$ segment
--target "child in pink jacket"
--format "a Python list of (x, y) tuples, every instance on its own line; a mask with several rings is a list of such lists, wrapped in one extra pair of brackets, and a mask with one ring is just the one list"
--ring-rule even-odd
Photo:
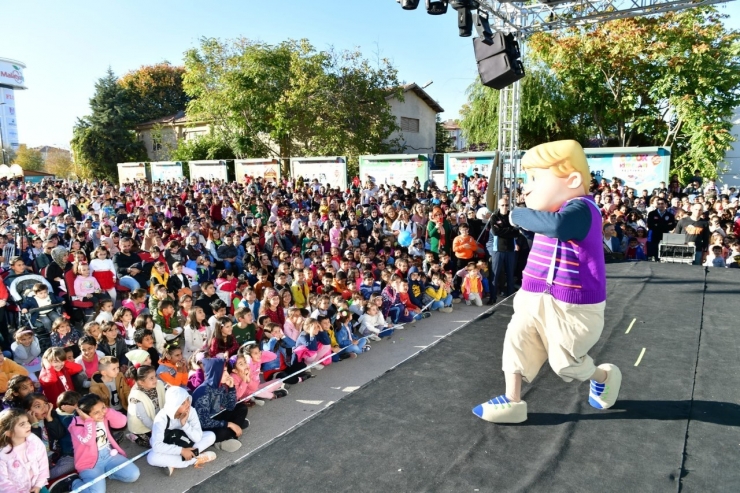
[[(71, 435), (74, 451), (75, 467), (79, 473), (80, 478), (73, 482), (72, 488), (77, 489), (89, 482), (127, 461), (126, 455), (112, 435), (109, 426), (117, 429), (125, 427), (127, 422), (126, 416), (112, 409), (107, 408), (99, 396), (95, 394), (89, 394), (84, 396), (79, 400), (77, 414), (72, 420), (68, 429)], [(141, 473), (133, 462), (120, 469), (107, 478), (129, 483), (136, 481)], [(106, 481), (100, 481), (88, 487), (86, 491), (97, 493), (106, 493)]]
[(45, 487), (49, 478), (49, 463), (44, 442), (31, 432), (31, 426), (28, 416), (25, 411), (18, 409), (8, 409), (0, 413), (0, 490), (4, 493), (25, 493), (38, 491)]

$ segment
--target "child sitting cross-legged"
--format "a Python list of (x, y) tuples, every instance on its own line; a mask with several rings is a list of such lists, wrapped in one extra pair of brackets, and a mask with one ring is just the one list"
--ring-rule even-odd
[(149, 447), (154, 420), (158, 412), (163, 408), (165, 400), (165, 387), (162, 381), (157, 378), (156, 373), (153, 367), (137, 363), (129, 368), (127, 376), (135, 382), (128, 396), (127, 423), (129, 433), (125, 435), (129, 440), (143, 447)]
[(37, 374), (41, 369), (41, 352), (38, 338), (32, 330), (28, 329), (20, 329), (15, 332), (14, 336), (15, 342), (11, 345), (14, 361), (24, 367), (28, 372), (31, 379), (38, 382)]
[(205, 450), (216, 442), (215, 432), (203, 430), (197, 412), (191, 405), (192, 398), (185, 389), (176, 386), (168, 388), (165, 395), (165, 406), (156, 415), (153, 424), (150, 443), (152, 448), (146, 459), (151, 466), (165, 468), (171, 476), (175, 468), (185, 468), (192, 465), (197, 468), (208, 462), (216, 460), (216, 453)]
[(297, 341), (293, 353), (294, 358), (308, 366), (315, 364), (312, 368), (319, 370), (332, 363), (332, 357), (326, 357), (332, 354), (331, 341), (329, 336), (323, 329), (319, 321), (312, 318), (307, 318), (304, 323), (302, 331)]
[[(131, 390), (124, 376), (120, 371), (119, 362), (117, 358), (110, 356), (104, 356), (100, 361), (98, 366), (99, 371), (93, 375), (91, 383), (90, 392), (99, 395), (106, 406), (123, 414), (127, 412), (128, 402), (128, 398)], [(122, 436), (123, 430), (113, 428), (111, 429), (118, 441)]]
[[(231, 373), (237, 392), (237, 400), (241, 400), (248, 396), (257, 393), (248, 402), (254, 404), (263, 405), (263, 400), (270, 400), (288, 395), (282, 383), (260, 381), (260, 372), (261, 364), (277, 357), (274, 353), (262, 352), (256, 342), (251, 341), (240, 348), (238, 354), (230, 359), (232, 369)], [(260, 389), (266, 389), (259, 392)]]

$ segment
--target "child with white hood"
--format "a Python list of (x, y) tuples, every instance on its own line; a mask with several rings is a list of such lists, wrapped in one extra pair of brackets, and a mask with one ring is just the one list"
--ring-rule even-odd
[(213, 432), (202, 430), (196, 410), (191, 407), (191, 397), (186, 390), (180, 387), (171, 387), (166, 391), (164, 408), (157, 413), (153, 424), (151, 442), (152, 449), (146, 459), (151, 466), (166, 468), (171, 476), (175, 468), (185, 468), (194, 464), (196, 468), (216, 459), (216, 454), (211, 451), (203, 451), (215, 443), (216, 437)]

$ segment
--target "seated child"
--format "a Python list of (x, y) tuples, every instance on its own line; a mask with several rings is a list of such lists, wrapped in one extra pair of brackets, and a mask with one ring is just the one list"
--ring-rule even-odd
[(146, 300), (147, 294), (147, 290), (140, 288), (134, 290), (129, 294), (129, 298), (123, 301), (121, 305), (126, 308), (130, 309), (134, 318), (138, 317), (142, 313), (147, 310)]
[[(4, 409), (15, 408), (20, 409), (24, 409), (23, 399), (28, 395), (36, 391), (36, 388), (32, 379), (28, 375), (14, 375), (9, 381), (4, 382), (6, 386), (2, 403)], [(3, 390), (3, 384), (2, 375), (0, 372), (0, 390)]]
[(231, 319), (225, 316), (217, 317), (212, 339), (211, 337), (208, 353), (208, 357), (213, 358), (217, 357), (227, 359), (236, 354), (239, 348), (239, 344), (233, 334), (233, 325)]
[(176, 314), (175, 304), (170, 300), (161, 300), (158, 305), (157, 310), (153, 315), (153, 327), (150, 327), (154, 332), (157, 350), (161, 353), (164, 349), (165, 343), (176, 341), (183, 332), (183, 328), (180, 325), (180, 321)]
[[(128, 351), (128, 348), (123, 337), (122, 337), (118, 328), (113, 322), (103, 323), (101, 330), (101, 334), (98, 340), (98, 350), (106, 356), (111, 356), (116, 357), (119, 361), (121, 368), (127, 367), (129, 363), (125, 355)], [(122, 372), (125, 373), (125, 368)]]
[(188, 316), (184, 329), (184, 342), (183, 355), (184, 359), (189, 360), (194, 355), (196, 351), (203, 349), (210, 338), (210, 334), (205, 319), (205, 313), (201, 307), (194, 306)]
[(425, 304), (432, 302), (429, 310), (438, 310), (445, 313), (449, 313), (453, 311), (452, 304), (453, 300), (452, 297), (445, 288), (444, 282), (441, 273), (436, 272), (432, 274), (430, 285), (429, 283), (426, 288), (423, 300)]
[(127, 346), (131, 346), (134, 345), (133, 337), (135, 330), (133, 323), (134, 319), (132, 310), (129, 309), (122, 306), (113, 314), (113, 321), (116, 325)]
[(188, 363), (183, 357), (183, 352), (177, 341), (172, 341), (165, 344), (156, 374), (159, 379), (169, 387), (173, 386), (187, 389), (188, 379)]
[[(253, 342), (241, 347), (238, 354), (230, 359), (233, 368), (231, 373), (237, 393), (237, 401), (244, 400), (247, 396), (257, 393), (247, 402), (262, 405), (262, 400), (270, 400), (287, 395), (287, 390), (284, 389), (284, 385), (273, 382), (267, 382), (261, 383), (260, 378), (260, 371), (262, 360), (262, 352), (257, 344)], [(273, 353), (267, 352), (264, 354), (269, 358), (277, 358)]]
[(130, 366), (126, 376), (135, 382), (128, 396), (127, 423), (129, 432), (126, 436), (129, 440), (143, 447), (149, 448), (154, 420), (158, 412), (163, 408), (165, 400), (165, 387), (162, 381), (157, 378), (155, 369), (150, 366)]
[(70, 451), (65, 455), (61, 454), (60, 441), (65, 438), (69, 438), (69, 434), (58, 414), (54, 412), (54, 407), (42, 393), (32, 393), (24, 398), (24, 407), (29, 416), (31, 427), (31, 432), (41, 440), (45, 447), (49, 464), (50, 476), (56, 478), (72, 473), (75, 469), (74, 460)]
[(153, 332), (148, 329), (139, 329), (134, 334), (134, 341), (138, 349), (144, 350), (149, 354), (150, 360), (150, 365), (157, 369), (159, 365), (159, 354), (154, 346), (154, 341)]
[(368, 301), (365, 312), (359, 319), (360, 326), (359, 331), (361, 335), (373, 341), (380, 341), (382, 337), (390, 337), (394, 330), (388, 329), (388, 325), (380, 310), (376, 301), (377, 297)]
[(98, 372), (99, 366), (99, 360), (106, 356), (103, 352), (97, 350), (97, 342), (92, 336), (86, 335), (81, 337), (78, 344), (81, 350), (81, 355), (74, 359), (76, 363), (82, 366), (87, 379), (84, 385), (86, 389), (89, 388), (91, 384), (91, 380), (94, 374)]
[(319, 321), (309, 317), (304, 323), (302, 332), (297, 340), (293, 353), (294, 359), (309, 366), (314, 364), (316, 365), (311, 367), (320, 370), (332, 363), (332, 358), (328, 356), (332, 355), (331, 341), (329, 336), (323, 329)]
[(335, 325), (335, 331), (336, 339), (340, 347), (344, 349), (351, 357), (355, 357), (359, 354), (370, 349), (366, 338), (355, 338), (351, 328), (352, 316), (348, 309), (340, 308)]
[(185, 389), (177, 386), (168, 388), (165, 395), (165, 406), (157, 412), (153, 423), (150, 442), (152, 449), (147, 457), (147, 461), (151, 466), (166, 468), (170, 476), (175, 468), (185, 468), (191, 465), (198, 467), (217, 458), (213, 451), (206, 451), (216, 440), (215, 433), (202, 430), (197, 412), (191, 405), (192, 398)]
[(113, 316), (114, 304), (113, 300), (102, 300), (99, 305), (99, 309), (98, 313), (94, 317), (95, 322), (101, 324), (105, 322), (109, 322), (113, 321)]
[(234, 315), (238, 323), (233, 328), (233, 334), (236, 339), (238, 345), (240, 346), (249, 341), (256, 341), (256, 328), (253, 315), (249, 308), (240, 306), (235, 310)]
[(476, 264), (471, 262), (466, 268), (467, 274), (463, 280), (461, 288), (462, 297), (465, 301), (466, 305), (482, 306), (482, 300), (483, 288), (480, 274), (476, 266)]
[(196, 410), (202, 427), (204, 431), (211, 431), (215, 433), (217, 448), (229, 452), (234, 452), (242, 446), (238, 439), (242, 434), (242, 430), (249, 426), (249, 421), (247, 420), (248, 408), (245, 403), (236, 403), (236, 391), (232, 377), (224, 371), (226, 361), (218, 358), (203, 358), (202, 363), (205, 377), (205, 381), (193, 391), (193, 406)]
[(63, 348), (59, 347), (52, 347), (45, 351), (42, 358), (42, 370), (39, 377), (43, 392), (46, 396), (49, 402), (56, 403), (59, 395), (64, 392), (74, 390), (80, 393), (84, 392), (84, 384), (87, 379), (82, 366), (72, 361), (66, 360), (66, 354)]
[(80, 354), (80, 350), (77, 345), (81, 335), (77, 329), (73, 329), (65, 318), (58, 318), (52, 323), (51, 342), (52, 346), (64, 348), (67, 347), (72, 348), (72, 351), (75, 357)]
[[(127, 456), (118, 444), (113, 436), (109, 427), (121, 428), (126, 425), (126, 416), (117, 411), (106, 407), (101, 398), (95, 394), (88, 394), (79, 399), (77, 414), (72, 420), (69, 429), (73, 444), (74, 451), (75, 467), (80, 477), (73, 482), (72, 488), (77, 489), (90, 482), (110, 470), (119, 466), (124, 466), (112, 474), (105, 481), (112, 479), (128, 483), (135, 482), (141, 473), (135, 463), (127, 463)], [(104, 492), (106, 486), (104, 481), (93, 486), (92, 491)]]
[[(30, 310), (63, 302), (63, 300), (53, 293), (49, 293), (47, 285), (43, 283), (38, 283), (33, 286), (33, 295), (25, 297), (20, 305), (22, 309), (21, 312), (25, 314)], [(43, 326), (47, 333), (51, 331), (52, 324), (57, 319), (61, 317), (60, 308), (37, 311), (30, 315), (32, 325), (36, 326), (37, 323)]]
[[(128, 402), (128, 398), (131, 390), (123, 374), (121, 373), (118, 359), (111, 356), (104, 356), (99, 363), (99, 371), (93, 375), (90, 392), (99, 395), (106, 406), (123, 414), (127, 412)], [(111, 430), (118, 439), (119, 435), (116, 433), (124, 430), (113, 428)]]
[(0, 412), (0, 470), (5, 473), (0, 475), (0, 491), (11, 493), (17, 493), (38, 492), (45, 488), (50, 476), (49, 469), (49, 464), (44, 444), (35, 434), (29, 432), (29, 415), (22, 409), (13, 408)]
[(41, 369), (41, 352), (38, 338), (32, 330), (28, 329), (20, 329), (15, 332), (14, 336), (15, 342), (11, 345), (14, 361), (24, 367), (28, 372), (30, 378), (35, 381), (38, 381), (37, 374)]

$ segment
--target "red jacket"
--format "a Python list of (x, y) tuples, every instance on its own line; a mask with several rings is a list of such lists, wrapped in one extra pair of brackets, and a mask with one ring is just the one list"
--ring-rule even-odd
[(58, 372), (52, 367), (42, 369), (39, 376), (39, 380), (44, 394), (52, 405), (56, 406), (57, 399), (59, 395), (66, 391), (74, 391), (75, 389), (72, 376), (84, 370), (82, 365), (69, 361), (65, 361), (62, 370)]
[(412, 303), (408, 294), (409, 293), (398, 293), (400, 299), (408, 311), (409, 310), (416, 311), (420, 311), (421, 309), (422, 308), (418, 307)]

